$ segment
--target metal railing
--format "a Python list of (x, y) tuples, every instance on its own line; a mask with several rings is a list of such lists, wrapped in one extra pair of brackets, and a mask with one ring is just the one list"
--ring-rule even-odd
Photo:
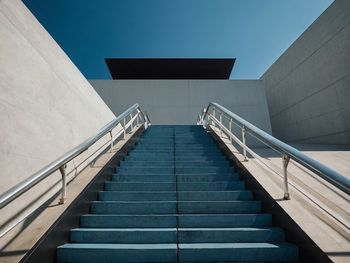
[[(58, 170), (61, 172), (62, 178), (62, 187), (61, 191), (62, 195), (60, 201), (61, 205), (64, 203), (66, 196), (66, 188), (67, 184), (66, 179), (66, 164), (82, 153), (89, 149), (94, 144), (104, 136), (110, 133), (110, 143), (111, 151), (113, 151), (113, 141), (123, 134), (123, 138), (125, 138), (127, 129), (133, 130), (135, 121), (137, 126), (141, 124), (147, 128), (150, 123), (147, 113), (143, 112), (138, 104), (135, 104), (129, 108), (101, 129), (95, 136), (91, 137), (62, 156), (53, 162), (49, 164), (25, 180), (11, 188), (11, 189), (0, 195), (0, 209), (6, 206), (12, 201), (52, 174)], [(113, 129), (119, 124), (121, 124), (123, 129), (115, 136), (113, 136)]]
[[(208, 122), (215, 126), (217, 125), (222, 135), (223, 131), (228, 137), (242, 147), (243, 151), (244, 161), (248, 161), (247, 152), (254, 157), (260, 157), (252, 149), (247, 146), (247, 136), (250, 135), (270, 148), (281, 154), (283, 168), (284, 188), (284, 198), (289, 199), (290, 197), (288, 189), (288, 174), (287, 170), (290, 159), (291, 159), (300, 164), (309, 170), (315, 173), (344, 192), (350, 195), (350, 180), (336, 171), (306, 155), (293, 147), (279, 140), (250, 123), (217, 103), (211, 102), (208, 105), (198, 117), (197, 123), (206, 127)], [(233, 133), (233, 123), (240, 128), (242, 135), (242, 141)], [(223, 118), (226, 118), (228, 122), (228, 127), (224, 125)], [(217, 113), (220, 119), (216, 118)]]

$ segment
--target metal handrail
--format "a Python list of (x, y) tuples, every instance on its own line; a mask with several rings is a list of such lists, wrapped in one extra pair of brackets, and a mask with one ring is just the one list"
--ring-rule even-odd
[[(131, 129), (133, 129), (133, 123), (136, 119), (138, 125), (141, 117), (141, 123), (147, 128), (150, 123), (149, 117), (142, 110), (138, 104), (134, 104), (106, 125), (94, 136), (89, 138), (56, 160), (46, 166), (25, 180), (11, 188), (0, 196), (0, 209), (2, 208), (40, 182), (59, 169), (62, 175), (62, 197), (59, 203), (64, 203), (66, 195), (66, 164), (73, 159), (90, 148), (94, 144), (105, 135), (109, 133), (111, 138), (111, 151), (113, 148), (113, 140), (114, 142), (112, 131), (118, 124), (122, 124), (124, 132), (124, 139), (126, 134), (126, 130), (128, 126), (125, 122), (126, 118), (130, 118), (129, 122), (131, 122)], [(136, 110), (136, 113), (133, 117), (133, 114)]]
[[(267, 146), (282, 154), (282, 158), (284, 178), (284, 198), (289, 200), (287, 167), (291, 158), (295, 161), (318, 175), (344, 192), (350, 195), (350, 179), (349, 179), (336, 171), (308, 156), (291, 146), (281, 141), (255, 126), (254, 125), (215, 102), (210, 102), (208, 105), (198, 117), (197, 123), (206, 126), (206, 118), (211, 119), (212, 123), (218, 124), (221, 132), (224, 131), (229, 136), (231, 140), (233, 139), (237, 141), (238, 138), (232, 133), (232, 122), (242, 129), (242, 141), (239, 142), (243, 149), (243, 155), (247, 161), (247, 157), (246, 150), (252, 151), (246, 144), (246, 136), (249, 134), (256, 138)], [(224, 113), (229, 120), (229, 128), (227, 129), (222, 122), (222, 116)], [(218, 120), (215, 118), (216, 110), (220, 115)], [(210, 108), (212, 108), (211, 114), (210, 112)]]

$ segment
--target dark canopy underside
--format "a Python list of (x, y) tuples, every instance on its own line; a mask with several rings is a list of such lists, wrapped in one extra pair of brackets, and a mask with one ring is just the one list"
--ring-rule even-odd
[(180, 58), (174, 59), (130, 59), (110, 58), (106, 58), (106, 62), (113, 79), (229, 79), (232, 70), (235, 62), (235, 58), (225, 59), (178, 59)]

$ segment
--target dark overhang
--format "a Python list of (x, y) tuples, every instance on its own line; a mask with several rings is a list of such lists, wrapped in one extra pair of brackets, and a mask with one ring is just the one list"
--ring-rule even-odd
[(232, 70), (235, 62), (235, 58), (225, 59), (211, 59), (173, 58), (134, 59), (136, 58), (128, 59), (122, 58), (106, 58), (106, 63), (113, 79), (229, 79)]

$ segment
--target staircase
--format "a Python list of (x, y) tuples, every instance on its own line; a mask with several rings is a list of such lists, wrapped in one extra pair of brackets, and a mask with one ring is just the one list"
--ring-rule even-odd
[(105, 182), (104, 190), (99, 193), (98, 201), (91, 202), (90, 214), (81, 216), (80, 228), (71, 230), (69, 243), (57, 248), (57, 259), (59, 263), (77, 262), (295, 262), (298, 258), (298, 249), (295, 245), (285, 242), (283, 230), (272, 226), (271, 214), (262, 213), (260, 200), (254, 200), (251, 191), (245, 189), (245, 184), (217, 147), (212, 139), (201, 126), (152, 126), (144, 134), (136, 146), (120, 165), (109, 181)]

